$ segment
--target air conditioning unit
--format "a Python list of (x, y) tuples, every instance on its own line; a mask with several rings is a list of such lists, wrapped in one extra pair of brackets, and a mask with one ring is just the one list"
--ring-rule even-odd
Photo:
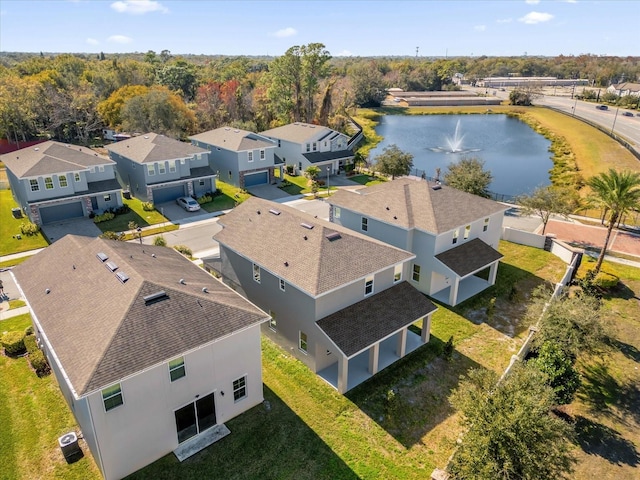
[(65, 434), (58, 438), (58, 442), (64, 457), (68, 464), (78, 459), (82, 456), (82, 451), (79, 445), (77, 436), (75, 432), (70, 432)]

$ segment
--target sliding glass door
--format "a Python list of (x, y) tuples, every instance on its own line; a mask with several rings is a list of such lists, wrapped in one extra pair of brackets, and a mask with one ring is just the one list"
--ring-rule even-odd
[(216, 425), (216, 420), (214, 394), (212, 393), (175, 411), (175, 417), (178, 440), (181, 443), (209, 428)]

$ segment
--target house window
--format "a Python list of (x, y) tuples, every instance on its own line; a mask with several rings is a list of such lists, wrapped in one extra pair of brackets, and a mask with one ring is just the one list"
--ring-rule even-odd
[(151, 176), (155, 175), (155, 164), (149, 164), (147, 165), (148, 171), (148, 175)]
[(334, 206), (334, 218), (340, 218), (341, 216), (341, 211), (340, 207)]
[(310, 152), (310, 143), (307, 143), (306, 146), (306, 152)]
[(362, 217), (361, 222), (361, 227), (362, 231), (368, 231), (368, 218), (364, 217)]
[(66, 175), (59, 175), (58, 178), (59, 185), (62, 189), (63, 188), (68, 186), (68, 183)]
[(175, 173), (176, 171), (176, 162), (172, 160), (168, 162), (169, 166), (169, 172), (171, 173)]
[(39, 191), (39, 187), (38, 180), (36, 179), (31, 179), (30, 182), (31, 191), (36, 192), (34, 191)]
[(281, 141), (282, 140), (278, 139), (278, 146), (280, 149), (281, 145)]
[(299, 350), (306, 354), (308, 351), (308, 349), (307, 334), (301, 331), (299, 333)]
[(45, 183), (45, 187), (48, 191), (48, 189), (52, 189), (54, 188), (53, 181), (52, 177), (45, 177), (44, 181)]
[(228, 178), (231, 179), (232, 177), (232, 171), (228, 171)]
[(105, 411), (111, 410), (123, 404), (123, 397), (120, 384), (119, 383), (112, 386), (102, 390), (102, 395)]
[(253, 160), (253, 152), (249, 151), (251, 152), (248, 152), (248, 162), (252, 162)]
[(91, 174), (95, 173), (95, 167), (90, 167), (90, 170), (89, 168), (90, 173), (93, 173)]
[(104, 195), (104, 201), (109, 202), (111, 201), (111, 194), (108, 194)]
[(284, 279), (279, 279), (279, 286), (280, 290), (284, 292), (286, 289), (286, 283)]
[(412, 280), (416, 282), (419, 282), (420, 280), (420, 269), (421, 269), (420, 265), (414, 264), (413, 263), (412, 276)]
[(246, 375), (238, 379), (233, 381), (233, 387), (234, 403), (246, 397), (247, 396), (246, 385)]
[(166, 167), (164, 162), (162, 162), (158, 164), (158, 173), (161, 174), (165, 174), (166, 172)]
[(464, 236), (464, 240), (467, 240), (469, 238), (471, 227), (472, 226), (469, 225), (465, 226)]
[(260, 151), (260, 160), (264, 160), (265, 158), (265, 151), (266, 150), (262, 149)]
[(277, 330), (277, 326), (276, 315), (274, 311), (270, 310), (269, 313), (270, 317), (269, 322), (269, 328), (275, 332)]
[(374, 285), (374, 276), (370, 276), (365, 278), (365, 290), (364, 292), (365, 296), (369, 296), (373, 293)]
[(394, 283), (401, 281), (402, 277), (402, 265), (396, 265), (394, 268)]
[(200, 179), (199, 182), (199, 186), (203, 186), (205, 185), (205, 181), (204, 179)]
[(98, 168), (98, 172), (103, 172), (105, 171), (105, 167), (103, 165), (99, 165)]
[(76, 172), (75, 174), (74, 172), (74, 181), (76, 182), (80, 182), (81, 178), (80, 174)]
[(483, 232), (486, 232), (488, 229), (489, 222), (489, 218), (486, 218), (484, 219)]
[(317, 151), (317, 142), (313, 142), (313, 150), (314, 152)]
[(184, 362), (184, 357), (180, 357), (173, 360), (169, 361), (168, 365), (170, 378), (171, 382), (173, 382), (185, 376), (186, 376), (186, 372)]
[(458, 240), (459, 233), (458, 230), (455, 230), (453, 233), (452, 244), (456, 244)]
[(253, 267), (253, 276), (255, 282), (260, 283), (261, 279), (261, 274), (260, 267), (256, 264), (254, 262)]

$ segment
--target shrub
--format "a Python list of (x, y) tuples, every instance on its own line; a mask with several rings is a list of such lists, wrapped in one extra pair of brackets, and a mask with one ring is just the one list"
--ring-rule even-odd
[(123, 233), (122, 232), (118, 233), (111, 231), (107, 231), (100, 235), (101, 239), (102, 238), (113, 240), (115, 240), (124, 241), (125, 237)]
[(35, 235), (40, 231), (40, 227), (37, 225), (30, 222), (24, 222), (20, 224), (20, 230), (23, 235), (31, 236)]
[(26, 337), (28, 335), (32, 335), (34, 334), (34, 330), (32, 325), (31, 325), (26, 328), (24, 333)]
[(25, 352), (24, 335), (22, 332), (16, 331), (11, 331), (4, 334), (0, 340), (0, 343), (4, 348), (7, 355), (11, 355), (13, 356), (22, 354)]
[(46, 374), (50, 371), (50, 368), (44, 354), (39, 348), (34, 351), (29, 353), (28, 358), (32, 368), (33, 368), (38, 376), (42, 376)]
[(197, 202), (202, 205), (203, 204), (211, 202), (213, 199), (212, 197), (207, 194), (204, 195), (197, 199)]
[(36, 335), (26, 335), (23, 340), (26, 351), (30, 354), (34, 351), (39, 349), (37, 344), (37, 340), (35, 336)]
[(613, 288), (617, 286), (619, 282), (619, 278), (616, 276), (602, 271), (597, 274), (594, 282), (597, 287), (604, 289), (609, 289)]
[(289, 175), (293, 175), (294, 169), (294, 165), (286, 165), (285, 168), (287, 174)]
[(154, 206), (153, 202), (142, 202), (142, 207), (144, 211), (151, 211), (155, 210), (155, 206)]
[(131, 209), (130, 208), (128, 204), (123, 204), (122, 206), (116, 209), (114, 213), (117, 215), (122, 215), (130, 212)]
[(109, 211), (107, 211), (100, 215), (96, 215), (93, 219), (94, 223), (99, 223), (111, 220), (115, 218), (115, 214)]
[(180, 253), (188, 257), (192, 257), (192, 251), (188, 246), (184, 245), (175, 245), (173, 248)]
[(530, 362), (546, 375), (548, 385), (553, 388), (557, 404), (567, 404), (571, 403), (576, 392), (580, 386), (580, 376), (573, 366), (573, 361), (570, 355), (562, 351), (559, 346), (552, 342), (545, 342), (538, 351), (538, 356)]
[(153, 244), (156, 246), (166, 246), (167, 244), (166, 239), (161, 235), (158, 236), (154, 238)]
[(443, 357), (446, 361), (450, 361), (452, 357), (454, 349), (453, 340), (453, 336), (450, 336), (443, 348)]

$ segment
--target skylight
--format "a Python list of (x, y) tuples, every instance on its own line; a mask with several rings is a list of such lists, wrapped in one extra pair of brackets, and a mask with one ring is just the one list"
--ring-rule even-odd
[(282, 213), (278, 210), (274, 209), (270, 209), (269, 212), (277, 216), (278, 215), (279, 215)]
[(341, 234), (338, 232), (334, 232), (327, 234), (326, 237), (329, 241), (334, 241), (341, 238)]
[(148, 305), (164, 299), (168, 298), (168, 296), (164, 290), (160, 290), (160, 291), (147, 295), (143, 297), (144, 300), (146, 305)]
[(105, 263), (106, 267), (112, 272), (116, 271), (118, 268), (117, 263), (116, 265), (113, 261), (109, 261)]
[(306, 223), (301, 223), (301, 226), (305, 228), (310, 230), (314, 228), (314, 225)]
[(115, 275), (121, 283), (125, 283), (129, 280), (129, 276), (125, 273), (121, 271), (119, 273), (118, 271)]
[(99, 252), (96, 256), (101, 262), (105, 262), (109, 258), (105, 253), (101, 252)]

